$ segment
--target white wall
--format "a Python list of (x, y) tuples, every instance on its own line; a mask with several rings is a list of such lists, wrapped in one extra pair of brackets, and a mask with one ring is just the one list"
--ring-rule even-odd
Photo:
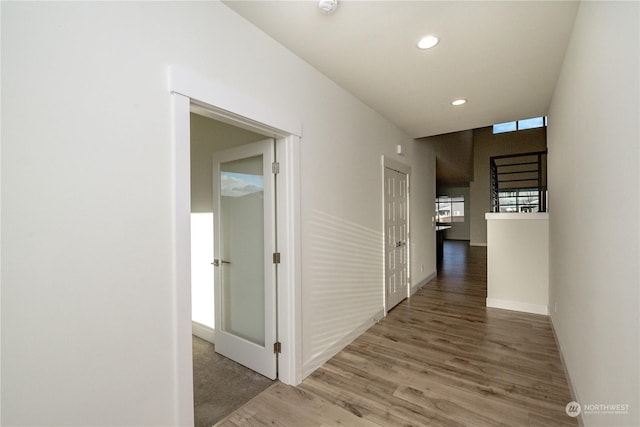
[(487, 213), (487, 307), (499, 308), (548, 315), (549, 271), (548, 242), (548, 213)]
[[(281, 110), (297, 114), (305, 129), (301, 145), (303, 370), (329, 356), (333, 345), (372, 317), (382, 306), (383, 284), (381, 154), (396, 158), (412, 166), (413, 283), (435, 271), (435, 240), (429, 219), (418, 210), (433, 205), (435, 179), (433, 154), (415, 143), (395, 127), (221, 4), (209, 2), (179, 3), (2, 3), (2, 380), (2, 423), (6, 425), (164, 425), (189, 424), (190, 416), (179, 416), (177, 393), (175, 286), (172, 280), (172, 177), (170, 96), (167, 89), (167, 65), (176, 64)], [(394, 155), (398, 143), (406, 144), (406, 158)]]
[(414, 143), (413, 148), (413, 164), (410, 195), (411, 211), (411, 238), (412, 244), (411, 251), (412, 255), (411, 264), (411, 283), (414, 287), (437, 273), (435, 252), (436, 248), (436, 235), (431, 222), (434, 212), (434, 203), (436, 195), (435, 174), (436, 160), (433, 148), (423, 143)]
[(640, 311), (639, 191), (640, 187), (639, 78), (639, 4), (635, 2), (581, 2), (572, 36), (550, 108), (548, 133), (550, 217), (550, 303), (552, 318), (571, 379), (580, 404), (630, 404), (628, 415), (584, 414), (585, 426), (640, 425), (639, 321)]

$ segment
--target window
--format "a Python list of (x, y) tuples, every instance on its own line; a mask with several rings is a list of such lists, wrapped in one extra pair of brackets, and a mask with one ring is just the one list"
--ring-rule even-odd
[(528, 119), (518, 121), (518, 129), (520, 130), (536, 128), (545, 126), (544, 125), (544, 118), (542, 117), (538, 117), (534, 118)]
[(446, 196), (440, 196), (436, 198), (436, 221), (445, 223), (464, 222), (464, 196), (458, 196), (454, 197)]
[(499, 200), (500, 212), (539, 212), (539, 194), (537, 189), (515, 189), (511, 190), (499, 190)]
[(546, 126), (546, 116), (541, 116), (543, 117), (538, 117), (527, 119), (496, 124), (493, 125), (493, 134), (494, 134), (530, 129)]
[(513, 122), (508, 122), (504, 123), (496, 124), (493, 125), (493, 134), (515, 131), (517, 130), (517, 126), (516, 121), (511, 121)]

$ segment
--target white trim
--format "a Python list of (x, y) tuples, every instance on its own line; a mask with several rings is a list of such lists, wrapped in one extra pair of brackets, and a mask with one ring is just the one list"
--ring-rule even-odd
[(504, 300), (492, 298), (486, 298), (486, 306), (490, 308), (496, 308), (530, 313), (535, 314), (545, 315), (549, 315), (548, 307), (541, 305), (521, 302), (515, 301)]
[(189, 98), (174, 93), (171, 97), (171, 107), (173, 119), (173, 162), (172, 166), (173, 182), (172, 194), (173, 202), (173, 228), (172, 245), (174, 296), (175, 305), (173, 314), (175, 329), (174, 334), (175, 358), (176, 362), (174, 376), (175, 385), (176, 425), (193, 425), (194, 421), (193, 408), (193, 363), (191, 329), (191, 198), (190, 148)]
[(380, 310), (370, 319), (367, 320), (346, 335), (336, 342), (328, 347), (323, 351), (308, 362), (304, 368), (303, 374), (303, 378), (305, 378), (333, 357), (381, 319), (385, 316), (384, 310)]
[(409, 176), (411, 172), (411, 166), (398, 161), (392, 158), (382, 155), (382, 166), (388, 168), (395, 170), (399, 172), (407, 174)]
[(183, 95), (190, 98), (194, 108), (205, 114), (209, 113), (217, 120), (242, 127), (249, 125), (251, 129), (272, 137), (291, 135), (302, 136), (302, 125), (300, 120), (293, 116), (277, 109), (270, 105), (263, 104), (237, 91), (205, 78), (195, 73), (176, 66), (169, 66), (169, 87), (171, 92)]
[(173, 262), (174, 314), (174, 340), (176, 365), (174, 374), (175, 388), (174, 401), (176, 405), (176, 425), (194, 425), (193, 400), (193, 374), (191, 326), (192, 317), (191, 300), (190, 223), (190, 120), (190, 105), (189, 98), (179, 94), (172, 94), (171, 100), (173, 123), (173, 133), (172, 137), (173, 153), (172, 172), (173, 176), (172, 203), (173, 208), (172, 253)]
[(485, 213), (485, 219), (488, 220), (548, 220), (549, 216), (548, 212), (540, 212), (538, 213)]
[(195, 321), (192, 321), (192, 334), (200, 338), (213, 344), (215, 344), (215, 330), (207, 326)]
[(302, 312), (300, 232), (301, 228), (300, 211), (300, 138), (295, 135), (276, 140), (276, 159), (280, 164), (280, 172), (277, 176), (277, 192), (281, 197), (276, 197), (277, 210), (278, 250), (281, 254), (281, 261), (278, 279), (278, 319), (288, 319), (288, 322), (278, 322), (278, 335), (282, 348), (282, 353), (278, 355), (279, 380), (285, 384), (296, 385), (302, 381), (302, 330), (301, 326)]
[(470, 242), (470, 246), (487, 247), (487, 243), (477, 242)]
[(422, 280), (415, 285), (411, 287), (410, 295), (414, 294), (437, 276), (437, 271), (435, 270), (430, 273)]
[(191, 303), (190, 284), (190, 269), (190, 109), (207, 109), (209, 116), (251, 130), (264, 134), (270, 131), (287, 142), (277, 142), (282, 157), (281, 168), (291, 168), (277, 194), (283, 195), (283, 212), (287, 212), (288, 225), (278, 228), (279, 242), (286, 242), (287, 254), (282, 249), (279, 276), (278, 311), (279, 315), (278, 336), (283, 348), (282, 363), (279, 367), (280, 382), (295, 385), (302, 381), (300, 314), (300, 232), (299, 142), (302, 131), (302, 122), (293, 116), (276, 111), (268, 105), (261, 104), (237, 92), (176, 67), (170, 67), (168, 80), (171, 97), (173, 125), (173, 201), (174, 213), (172, 239), (174, 272), (173, 276), (175, 305), (174, 310), (175, 380), (176, 425), (194, 425), (191, 326)]

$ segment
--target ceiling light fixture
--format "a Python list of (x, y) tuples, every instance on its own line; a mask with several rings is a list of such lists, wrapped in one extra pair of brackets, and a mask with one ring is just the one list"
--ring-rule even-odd
[(433, 35), (428, 35), (423, 37), (419, 40), (417, 44), (418, 48), (423, 49), (429, 49), (437, 45), (439, 41), (438, 37), (437, 37)]
[(468, 101), (465, 99), (457, 99), (453, 101), (452, 100), (451, 105), (455, 106), (459, 106), (464, 104)]
[(325, 14), (330, 14), (334, 12), (337, 8), (338, 4), (338, 0), (319, 0), (318, 3), (318, 8)]

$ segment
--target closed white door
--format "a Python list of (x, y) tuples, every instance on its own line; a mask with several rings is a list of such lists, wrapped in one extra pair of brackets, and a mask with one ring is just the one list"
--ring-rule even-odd
[(408, 184), (407, 174), (386, 167), (384, 180), (385, 186), (384, 200), (385, 216), (385, 309), (388, 311), (408, 296)]
[(274, 148), (272, 139), (216, 153), (214, 157), (214, 254), (215, 278), (214, 282), (216, 315), (215, 351), (271, 379), (275, 379), (277, 375), (277, 358), (273, 348), (276, 338), (276, 269), (273, 257), (275, 250), (275, 178), (272, 172)]

